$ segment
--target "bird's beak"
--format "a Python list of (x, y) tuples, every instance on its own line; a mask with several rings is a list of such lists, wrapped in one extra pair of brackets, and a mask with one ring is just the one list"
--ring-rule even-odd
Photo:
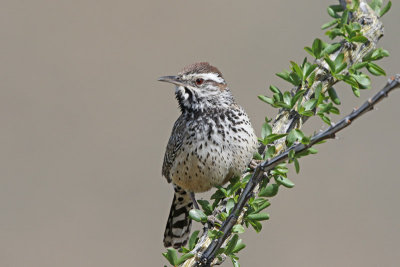
[(177, 85), (184, 85), (180, 79), (179, 80), (178, 76), (163, 76), (159, 78), (158, 77), (158, 81), (166, 82), (171, 83)]

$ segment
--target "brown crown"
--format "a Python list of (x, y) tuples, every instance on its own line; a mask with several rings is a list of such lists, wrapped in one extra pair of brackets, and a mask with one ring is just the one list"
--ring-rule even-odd
[(222, 74), (216, 67), (212, 66), (207, 62), (198, 62), (193, 64), (192, 64), (185, 67), (184, 68), (180, 73), (181, 74), (185, 74), (204, 73), (217, 73), (221, 78), (222, 76)]

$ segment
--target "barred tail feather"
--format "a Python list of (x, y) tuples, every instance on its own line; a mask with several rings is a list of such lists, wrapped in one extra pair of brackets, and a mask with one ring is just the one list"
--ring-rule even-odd
[(174, 186), (175, 192), (168, 219), (164, 235), (164, 239), (163, 241), (165, 247), (172, 247), (177, 249), (186, 244), (189, 238), (191, 226), (191, 220), (189, 217), (189, 211), (192, 209), (193, 203), (188, 192), (177, 186)]

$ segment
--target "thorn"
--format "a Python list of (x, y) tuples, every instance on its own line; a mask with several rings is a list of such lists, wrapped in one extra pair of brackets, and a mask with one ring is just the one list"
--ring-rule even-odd
[(372, 104), (372, 98), (369, 98), (368, 101), (369, 104)]
[(348, 118), (346, 118), (346, 123), (349, 124), (351, 123), (351, 120)]

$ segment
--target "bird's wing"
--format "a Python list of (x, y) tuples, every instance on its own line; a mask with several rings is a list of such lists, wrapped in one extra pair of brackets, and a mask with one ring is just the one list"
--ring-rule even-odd
[(180, 151), (184, 138), (185, 132), (185, 121), (183, 115), (181, 115), (177, 120), (174, 125), (169, 141), (167, 145), (162, 168), (162, 175), (166, 178), (168, 182), (171, 182), (170, 174), (170, 170), (174, 162), (175, 158)]

